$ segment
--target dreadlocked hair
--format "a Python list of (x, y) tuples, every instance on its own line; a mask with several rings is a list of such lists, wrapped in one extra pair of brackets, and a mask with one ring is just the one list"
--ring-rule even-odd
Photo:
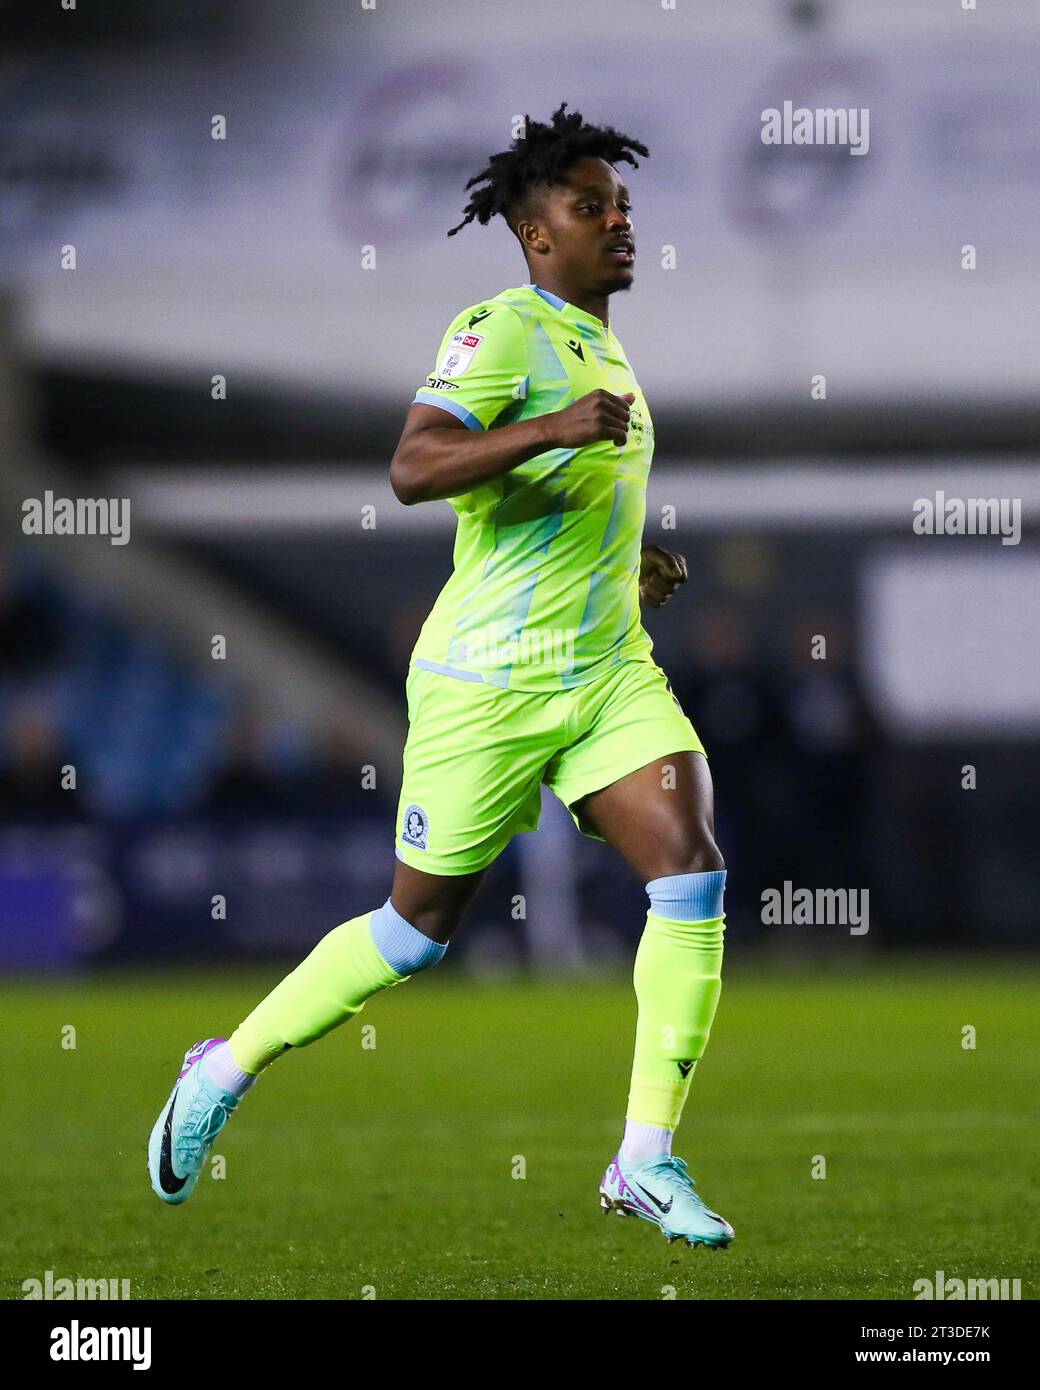
[(516, 138), (509, 149), (490, 156), (487, 168), (467, 181), (466, 190), (483, 183), (470, 197), (463, 220), (446, 234), (452, 236), (473, 220), (485, 226), (496, 213), (508, 219), (508, 213), (533, 185), (559, 183), (569, 166), (584, 157), (598, 157), (612, 164), (624, 161), (638, 168), (635, 154), (648, 158), (649, 152), (644, 144), (609, 127), (586, 124), (578, 111), (566, 113), (567, 103), (563, 102), (554, 113), (549, 124), (536, 121), (525, 115), (525, 134)]

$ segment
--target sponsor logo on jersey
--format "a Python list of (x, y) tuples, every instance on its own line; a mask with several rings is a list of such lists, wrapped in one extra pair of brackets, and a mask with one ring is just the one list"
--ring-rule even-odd
[(457, 332), (452, 338), (435, 374), (439, 379), (462, 376), (469, 367), (473, 357), (484, 339), (482, 335), (466, 332)]
[(427, 837), (429, 825), (428, 816), (420, 806), (412, 804), (405, 810), (401, 838), (404, 842), (422, 850), (427, 850)]
[(426, 379), (426, 385), (429, 389), (449, 391), (458, 390), (459, 388), (457, 383), (445, 380), (434, 376), (431, 376)]

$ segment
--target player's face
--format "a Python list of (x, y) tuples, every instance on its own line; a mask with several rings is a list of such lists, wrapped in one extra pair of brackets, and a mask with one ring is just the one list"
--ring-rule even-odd
[(566, 184), (550, 185), (542, 220), (554, 268), (562, 279), (593, 293), (609, 294), (630, 287), (634, 279), (635, 245), (628, 191), (615, 168), (602, 159), (589, 157), (576, 162), (568, 171)]

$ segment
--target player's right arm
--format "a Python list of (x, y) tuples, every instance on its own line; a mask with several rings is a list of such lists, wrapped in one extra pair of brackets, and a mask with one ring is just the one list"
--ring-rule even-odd
[(465, 423), (438, 407), (416, 402), (411, 406), (390, 467), (390, 482), (397, 499), (407, 506), (422, 501), (449, 498), (468, 491), (549, 450), (563, 447), (576, 448), (606, 439), (622, 446), (627, 436), (630, 396), (617, 397), (604, 390), (596, 390), (562, 410), (487, 431), (472, 432)]
[(479, 306), (456, 318), (442, 341), (437, 367), (415, 397), (390, 466), (390, 483), (398, 499), (405, 504), (455, 497), (491, 480), (546, 451), (557, 448), (577, 448), (606, 439), (623, 445), (628, 431), (630, 395), (616, 396), (604, 390), (595, 390), (563, 410), (495, 427), (499, 415), (521, 398), (528, 382), (526, 342), (520, 318), (508, 308)]

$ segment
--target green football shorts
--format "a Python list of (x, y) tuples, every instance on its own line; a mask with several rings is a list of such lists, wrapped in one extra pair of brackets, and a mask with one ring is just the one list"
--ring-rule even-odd
[(544, 782), (567, 807), (582, 833), (603, 839), (574, 809), (575, 802), (660, 758), (686, 749), (704, 753), (703, 745), (669, 686), (665, 673), (652, 661), (625, 661), (584, 685), (549, 693), (522, 692), (445, 675), (413, 664), (406, 685), (409, 721), (397, 822), (396, 854), (403, 862), (435, 875), (458, 875), (476, 872), (491, 864), (517, 832), (537, 829), (541, 807), (540, 784)]

